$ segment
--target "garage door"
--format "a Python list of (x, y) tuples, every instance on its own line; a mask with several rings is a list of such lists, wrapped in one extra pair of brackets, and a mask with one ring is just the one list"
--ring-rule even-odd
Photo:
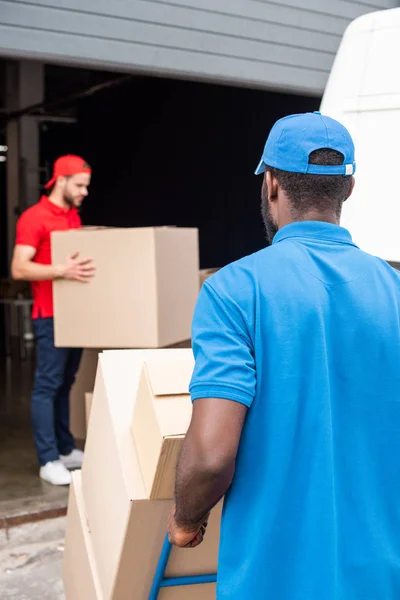
[(364, 13), (379, 9), (397, 6), (398, 0), (286, 0), (270, 2), (262, 0), (112, 0), (0, 0), (0, 54), (4, 56), (30, 57), (48, 61), (56, 61), (134, 71), (231, 83), (241, 85), (321, 95), (343, 31), (351, 20)]

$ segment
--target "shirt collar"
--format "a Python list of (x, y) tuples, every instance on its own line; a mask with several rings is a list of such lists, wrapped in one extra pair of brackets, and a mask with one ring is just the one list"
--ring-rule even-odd
[(285, 226), (277, 232), (273, 240), (273, 245), (287, 239), (294, 238), (298, 238), (329, 241), (335, 243), (348, 244), (356, 247), (348, 230), (335, 224), (319, 221), (298, 221)]
[(73, 212), (77, 212), (77, 209), (73, 207), (66, 209), (63, 208), (58, 206), (49, 200), (49, 198), (45, 195), (43, 195), (40, 200), (41, 204), (48, 210), (52, 212), (53, 214), (58, 215), (66, 215), (70, 213), (70, 211)]

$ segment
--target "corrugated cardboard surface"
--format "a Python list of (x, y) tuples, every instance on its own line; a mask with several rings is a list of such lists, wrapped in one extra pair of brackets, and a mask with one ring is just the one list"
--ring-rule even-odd
[(159, 594), (158, 600), (215, 600), (216, 596), (216, 588), (215, 584), (203, 584), (205, 585), (184, 586), (176, 588), (163, 588)]
[[(95, 557), (99, 572), (102, 589), (106, 600), (112, 598), (113, 586), (119, 567), (120, 557), (130, 510), (130, 503), (126, 488), (125, 475), (121, 469), (120, 447), (118, 441), (118, 435), (115, 433), (111, 414), (104, 387), (102, 370), (99, 371), (95, 386), (90, 425), (85, 448), (85, 456), (82, 470), (83, 480), (83, 490), (89, 525), (92, 533)], [(132, 448), (128, 448), (127, 461), (132, 460)], [(143, 485), (140, 477), (136, 483)], [(132, 479), (136, 473), (132, 468)], [(105, 355), (101, 355), (100, 364)], [(131, 484), (135, 486), (133, 478)]]
[[(168, 515), (172, 504), (171, 500), (148, 501), (131, 430), (134, 406), (144, 359), (165, 357), (169, 359), (172, 353), (187, 353), (191, 350), (171, 350), (141, 351), (104, 351), (100, 358), (100, 367), (96, 381), (82, 474), (85, 503), (104, 600), (147, 600), (153, 578), (166, 533)], [(205, 542), (196, 549), (173, 549), (166, 575), (191, 575), (216, 572), (219, 534), (219, 518), (221, 506), (213, 511)], [(165, 600), (176, 600), (186, 598), (210, 600), (215, 598), (215, 585), (201, 586), (201, 594), (190, 587), (190, 595), (177, 588), (163, 591), (159, 597)]]
[(144, 362), (143, 364), (136, 396), (132, 424), (132, 436), (135, 443), (135, 447), (138, 457), (140, 471), (143, 478), (146, 493), (146, 497), (152, 497), (152, 489), (156, 473), (158, 461), (162, 451), (163, 440), (163, 436), (158, 423), (153, 403), (152, 393)]
[(173, 498), (176, 462), (181, 443), (190, 423), (192, 407), (188, 389), (194, 365), (194, 360), (191, 351), (171, 359), (155, 360), (150, 359), (144, 362), (137, 394), (132, 426), (132, 431), (143, 477), (148, 497), (155, 499)]
[(153, 500), (170, 499), (174, 497), (175, 479), (176, 466), (184, 438), (183, 434), (182, 436), (175, 436), (164, 438), (162, 443), (161, 450), (157, 463), (153, 479), (150, 483), (150, 485), (146, 485), (146, 490), (149, 491), (149, 498)]
[(86, 438), (87, 424), (85, 412), (85, 393), (93, 391), (98, 361), (98, 356), (101, 350), (91, 349), (85, 349), (82, 355), (81, 363), (77, 374), (75, 382), (71, 390), (70, 397), (70, 424), (71, 432), (76, 439), (83, 440)]
[(96, 275), (88, 285), (73, 281), (59, 280), (54, 282), (55, 346), (103, 348), (135, 348), (167, 346), (190, 338), (192, 316), (198, 292), (198, 229), (162, 228), (130, 228), (94, 230), (71, 230), (64, 232), (54, 232), (51, 237), (53, 263), (63, 262), (68, 255), (79, 250), (81, 256), (93, 258), (96, 264)]
[(191, 327), (194, 309), (198, 294), (199, 244), (197, 229), (172, 228), (155, 228), (156, 273), (158, 304), (157, 310), (159, 333), (159, 338), (164, 342), (160, 345), (165, 346), (188, 339), (191, 334)]
[(86, 514), (82, 492), (81, 471), (75, 471), (72, 475), (72, 484), (70, 488), (66, 536), (62, 570), (65, 590), (67, 600), (104, 600), (101, 590), (94, 557), (91, 535), (86, 520)]
[(172, 354), (170, 358), (164, 356), (164, 358), (149, 358), (145, 363), (148, 376), (152, 390), (155, 396), (162, 395), (166, 395), (189, 394), (189, 387), (194, 367), (194, 358), (191, 352), (179, 355), (179, 356)]
[[(139, 600), (148, 600), (148, 597), (166, 533), (166, 524), (171, 505), (171, 501), (142, 501), (133, 503), (127, 530), (127, 535), (118, 578), (112, 599), (125, 600), (130, 597)], [(212, 512), (204, 542), (195, 549), (183, 549), (173, 548), (166, 571), (166, 577), (187, 576), (216, 573), (218, 560), (219, 532), (219, 527), (222, 505), (220, 504)], [(191, 586), (186, 586), (186, 591), (195, 594), (194, 598), (202, 598), (202, 600), (216, 600), (215, 583), (209, 586), (200, 586), (202, 593)], [(174, 600), (193, 597), (190, 595), (182, 595), (178, 588), (172, 588), (163, 592), (165, 600)]]

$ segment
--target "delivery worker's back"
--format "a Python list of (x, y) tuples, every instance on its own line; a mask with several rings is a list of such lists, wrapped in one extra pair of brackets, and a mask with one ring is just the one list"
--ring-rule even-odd
[(170, 520), (170, 537), (177, 545), (198, 544), (205, 532), (201, 522), (210, 507), (225, 493), (218, 571), (217, 599), (226, 600), (400, 600), (400, 274), (383, 261), (364, 253), (353, 243), (350, 232), (338, 225), (342, 204), (351, 195), (355, 166), (353, 141), (342, 124), (317, 114), (293, 115), (277, 122), (269, 135), (257, 173), (263, 173), (262, 210), (267, 233), (273, 240), (272, 246), (222, 269), (203, 284), (194, 316), (193, 345), (196, 363), (190, 390), (194, 404), (193, 417), (177, 467), (176, 508)]
[(400, 596), (400, 274), (382, 261), (365, 254), (353, 245), (349, 232), (337, 226), (318, 222), (303, 222), (285, 226), (275, 237), (273, 246), (222, 271), (209, 285), (219, 296), (228, 293), (235, 299), (237, 287), (241, 286), (239, 305), (248, 310), (245, 318), (254, 336), (256, 379), (256, 392), (243, 430), (233, 485), (228, 493), (222, 531), (220, 575), (226, 583), (226, 598), (240, 598), (242, 593), (232, 594), (233, 581), (253, 599), (301, 600), (397, 600)]

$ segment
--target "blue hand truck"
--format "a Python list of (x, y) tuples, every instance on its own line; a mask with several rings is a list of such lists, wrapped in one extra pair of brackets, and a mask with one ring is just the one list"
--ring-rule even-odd
[(152, 586), (149, 597), (149, 600), (157, 600), (161, 588), (179, 586), (213, 583), (217, 582), (217, 574), (206, 574), (194, 576), (170, 577), (165, 577), (165, 572), (171, 551), (172, 548), (167, 535), (164, 541)]

